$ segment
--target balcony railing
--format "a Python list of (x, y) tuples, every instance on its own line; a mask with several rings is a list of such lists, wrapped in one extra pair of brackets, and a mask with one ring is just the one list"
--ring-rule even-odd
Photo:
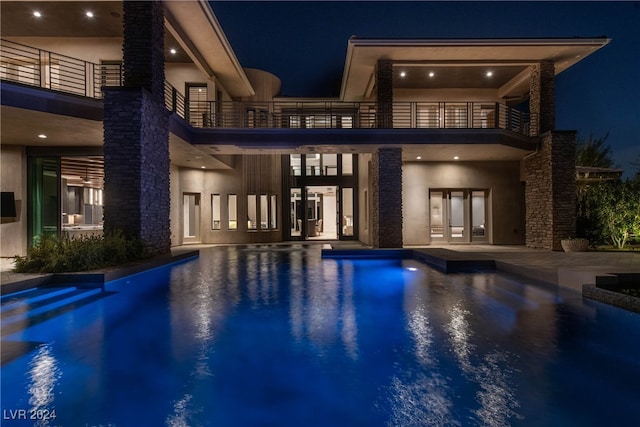
[[(217, 101), (190, 101), (169, 83), (165, 81), (165, 104), (167, 109), (175, 113), (195, 127), (212, 128), (285, 128), (330, 129), (369, 128), (494, 129), (503, 129), (529, 136), (529, 115), (503, 104), (492, 102), (394, 102), (390, 108), (380, 110), (374, 102), (309, 101), (300, 102), (286, 101), (264, 102)], [(123, 86), (122, 64), (118, 61), (96, 64), (2, 39), (0, 46), (0, 79), (92, 98), (103, 98), (103, 86)]]
[(321, 102), (315, 101), (295, 102), (279, 101), (273, 102), (205, 101), (203, 102), (189, 102), (188, 107), (188, 119), (194, 126), (212, 128), (323, 128), (327, 129), (366, 128), (396, 128), (471, 129), (505, 129), (525, 135), (529, 135), (529, 114), (499, 103), (491, 102), (394, 102), (387, 112), (379, 111), (375, 102)]
[(93, 98), (103, 98), (102, 86), (122, 86), (122, 69), (120, 63), (113, 63), (97, 64), (36, 48), (5, 40), (0, 42), (0, 79), (37, 87)]

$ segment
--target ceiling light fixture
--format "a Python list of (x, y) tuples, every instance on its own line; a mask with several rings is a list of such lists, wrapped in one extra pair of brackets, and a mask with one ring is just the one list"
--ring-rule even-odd
[(405, 71), (401, 71), (400, 73), (400, 77), (404, 77), (406, 76), (406, 72)]
[(417, 156), (416, 158), (417, 160), (421, 160), (423, 158), (421, 156)]
[(428, 73), (428, 76), (431, 78), (433, 78), (435, 75), (436, 74), (432, 71)]
[(487, 71), (486, 73), (486, 77), (491, 77), (493, 76), (493, 72), (491, 71)]
[(95, 17), (94, 16), (93, 12), (89, 11), (86, 11), (85, 13), (86, 17), (91, 18)]
[(47, 137), (47, 135), (45, 134), (38, 134), (38, 138), (42, 139), (46, 139)]
[(41, 12), (37, 11), (34, 11), (33, 14), (34, 17), (38, 18), (42, 17), (42, 16)]
[(454, 156), (453, 159), (455, 160), (459, 160), (459, 156)]
[(206, 169), (206, 167), (205, 166), (201, 166), (201, 169)]
[(170, 51), (171, 54), (176, 54), (177, 52), (178, 51), (174, 48), (171, 48)]

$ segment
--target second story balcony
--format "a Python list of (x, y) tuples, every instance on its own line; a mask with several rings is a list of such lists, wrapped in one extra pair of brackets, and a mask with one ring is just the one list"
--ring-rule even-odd
[[(529, 136), (529, 114), (500, 103), (491, 101), (428, 101), (395, 102), (382, 108), (374, 102), (344, 102), (336, 100), (312, 100), (296, 101), (280, 100), (269, 102), (239, 101), (191, 101), (172, 85), (165, 83), (165, 102), (166, 108), (197, 128), (242, 129), (457, 129), (498, 129), (510, 131), (525, 136)], [(103, 87), (121, 86), (123, 82), (122, 66), (119, 61), (97, 64), (2, 39), (0, 54), (0, 80), (89, 98), (100, 99), (104, 96)]]
[(188, 103), (187, 119), (193, 127), (216, 128), (233, 128), (242, 129), (253, 128), (304, 129), (354, 129), (377, 128), (421, 129), (500, 129), (512, 131), (529, 137), (529, 114), (496, 102), (393, 102), (391, 107), (383, 111), (373, 102), (310, 101), (243, 102), (237, 101), (222, 101), (192, 102)]

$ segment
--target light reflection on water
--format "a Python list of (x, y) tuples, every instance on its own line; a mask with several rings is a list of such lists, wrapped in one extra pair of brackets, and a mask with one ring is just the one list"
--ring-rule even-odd
[[(25, 358), (3, 367), (3, 409), (32, 406), (56, 409), (60, 417), (56, 425), (105, 424), (147, 426), (326, 426), (603, 425), (634, 425), (632, 403), (640, 400), (640, 392), (632, 385), (640, 381), (640, 316), (605, 307), (556, 290), (524, 284), (498, 274), (444, 275), (412, 261), (350, 261), (320, 260), (318, 249), (296, 245), (217, 248), (203, 251), (199, 260), (109, 285), (116, 294), (27, 330), (20, 339), (50, 343)], [(25, 396), (11, 396), (8, 384), (24, 382)]]

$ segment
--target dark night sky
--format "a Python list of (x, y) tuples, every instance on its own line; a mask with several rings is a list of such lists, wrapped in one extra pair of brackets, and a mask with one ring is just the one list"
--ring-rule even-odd
[(578, 130), (578, 137), (586, 138), (591, 132), (597, 137), (609, 133), (608, 141), (612, 148), (616, 165), (625, 169), (627, 177), (632, 170), (630, 162), (640, 158), (640, 2), (588, 2), (581, 1), (559, 2), (545, 1), (523, 2), (485, 1), (477, 2), (442, 1), (438, 2), (342, 1), (212, 1), (212, 7), (240, 62), (245, 67), (262, 69), (277, 75), (282, 81), (282, 95), (287, 96), (331, 96), (342, 75), (346, 53), (347, 41), (351, 35), (372, 38), (480, 38), (587, 37), (606, 36), (612, 39), (611, 43), (558, 76), (556, 82), (556, 102), (557, 130)]

